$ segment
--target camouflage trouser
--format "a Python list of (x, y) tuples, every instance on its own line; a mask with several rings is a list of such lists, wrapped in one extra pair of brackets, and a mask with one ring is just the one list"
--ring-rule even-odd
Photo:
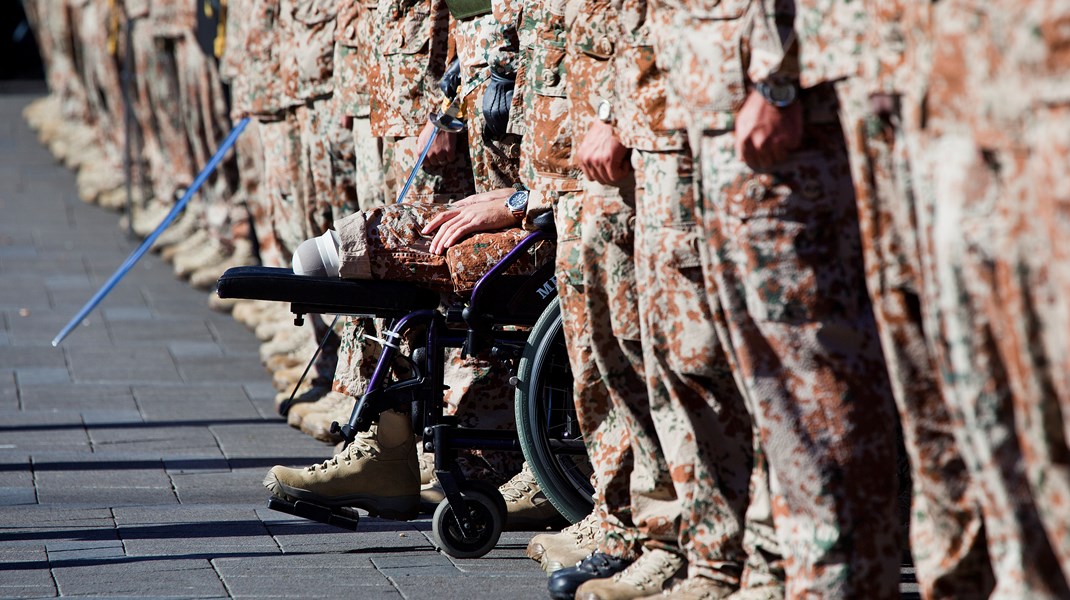
[(305, 210), (300, 201), (301, 197), (296, 188), (299, 183), (299, 135), (292, 111), (286, 111), (274, 120), (261, 119), (259, 128), (264, 151), (264, 177), (263, 186), (271, 207), (270, 215), (271, 228), (285, 266), (289, 266), (294, 251), (301, 242), (317, 235), (311, 231)]
[(172, 178), (164, 167), (165, 163), (157, 133), (156, 118), (152, 95), (148, 91), (149, 83), (147, 79), (154, 76), (153, 71), (158, 65), (154, 55), (156, 49), (151, 25), (146, 17), (129, 20), (131, 48), (133, 63), (130, 68), (134, 76), (134, 88), (131, 92), (134, 116), (137, 122), (141, 144), (141, 161), (147, 171), (146, 186), (151, 186), (152, 196), (166, 205), (174, 195), (174, 186), (167, 184)]
[[(447, 204), (390, 204), (354, 214), (335, 223), (341, 241), (340, 256), (340, 273), (343, 278), (388, 280), (417, 282), (426, 287), (449, 293), (464, 293), (472, 290), (479, 278), (516, 246), (529, 232), (519, 228), (470, 235), (447, 249), (445, 255), (435, 255), (428, 252), (433, 235), (424, 235), (420, 232), (429, 221), (450, 208)], [(554, 251), (552, 243), (543, 241), (536, 244), (507, 270), (506, 274), (529, 274), (550, 260)]]
[[(458, 137), (457, 147), (453, 160), (445, 166), (432, 167), (425, 164), (415, 179), (404, 202), (409, 203), (426, 202), (443, 203), (463, 198), (473, 193), (473, 177), (464, 134), (454, 134)], [(384, 169), (385, 200), (387, 204), (395, 203), (422, 149), (419, 145), (417, 136), (382, 138), (383, 144), (382, 162)]]
[(751, 421), (718, 342), (704, 286), (698, 249), (700, 238), (695, 216), (691, 154), (686, 152), (633, 152), (637, 182), (635, 242), (637, 290), (647, 391), (656, 437), (646, 457), (636, 447), (633, 486), (639, 472), (657, 473), (667, 469), (680, 504), (679, 547), (689, 560), (689, 573), (739, 585), (745, 559), (742, 546), (744, 515), (748, 502), (753, 443)]
[(352, 130), (355, 158), (354, 183), (359, 210), (366, 210), (383, 205), (386, 201), (386, 188), (384, 178), (384, 166), (383, 157), (384, 145), (382, 139), (372, 135), (369, 116), (354, 117)]
[(695, 132), (689, 137), (698, 158), (701, 196), (698, 221), (706, 243), (700, 245), (704, 272), (721, 343), (760, 433), (761, 447), (769, 461), (776, 532), (784, 550), (788, 597), (881, 598), (898, 597), (898, 536), (897, 532), (894, 407), (864, 284), (857, 217), (840, 124), (808, 125), (803, 147), (772, 171), (754, 172), (735, 155), (733, 131)]
[(300, 154), (301, 175), (300, 186), (313, 233), (318, 234), (332, 227), (334, 220), (350, 214), (356, 210), (357, 202), (354, 183), (354, 152), (352, 134), (350, 130), (342, 126), (342, 116), (332, 96), (307, 101), (294, 109), (300, 132), (301, 149)]
[(573, 379), (573, 393), (578, 419), (594, 472), (595, 510), (603, 529), (616, 540), (631, 540), (627, 550), (632, 553), (638, 552), (637, 534), (631, 524), (629, 480), (632, 469), (632, 454), (629, 431), (617, 414), (600, 371), (594, 360), (591, 336), (591, 320), (588, 315), (582, 255), (582, 217), (584, 194), (580, 192), (564, 192), (559, 195), (555, 205), (555, 219), (557, 234), (556, 274), (563, 328)]
[(1040, 106), (1033, 114), (1033, 128), (1026, 135), (1031, 150), (1026, 160), (1024, 181), (1031, 191), (1032, 201), (1023, 206), (1019, 213), (1037, 234), (1019, 236), (1024, 258), (1031, 258), (1033, 297), (1037, 320), (1030, 322), (1028, 311), (1021, 308), (1018, 313), (1027, 332), (1037, 331), (1040, 339), (1018, 336), (1018, 360), (1031, 369), (1015, 373), (1027, 379), (1020, 384), (1023, 400), (1016, 408), (1022, 416), (1017, 421), (1020, 439), (1026, 440), (1023, 454), (1030, 485), (1049, 539), (1061, 563), (1064, 576), (1070, 579), (1070, 476), (1065, 458), (1070, 450), (1070, 336), (1065, 335), (1070, 329), (1070, 204), (1070, 178), (1065, 167), (1070, 156), (1070, 103)]
[(236, 141), (235, 149), (237, 153), (242, 187), (245, 192), (260, 262), (264, 266), (280, 267), (289, 264), (289, 256), (283, 257), (271, 220), (272, 212), (272, 203), (268, 188), (264, 145), (261, 137), (262, 123), (255, 118), (251, 118), (245, 130)]
[[(607, 443), (591, 438), (587, 431), (599, 432), (605, 425), (597, 421), (597, 415), (585, 414), (579, 418), (586, 423), (585, 440), (590, 439), (589, 453), (594, 466), (599, 498), (610, 513), (602, 524), (604, 535), (598, 550), (612, 555), (635, 558), (643, 547), (675, 548), (679, 524), (679, 507), (665, 462), (656, 458), (659, 451), (645, 385), (636, 288), (634, 251), (635, 181), (630, 177), (617, 187), (586, 182), (580, 213), (579, 269), (584, 287), (584, 299), (590, 324), (591, 353), (612, 405), (604, 418), (618, 421), (608, 425), (608, 429), (621, 428), (620, 433), (609, 437)], [(619, 440), (629, 446), (626, 454)], [(609, 466), (607, 471), (600, 470), (600, 466)]]
[[(194, 171), (200, 171), (208, 162), (222, 143), (230, 129), (227, 103), (214, 57), (206, 56), (192, 31), (187, 31), (182, 37), (174, 39), (174, 52), (185, 137), (192, 154)], [(202, 228), (226, 249), (233, 244), (231, 229), (233, 225), (247, 220), (247, 211), (242, 198), (237, 198), (234, 193), (237, 185), (237, 169), (233, 151), (219, 165), (201, 187), (199, 207)]]
[(920, 158), (919, 229), (928, 236), (926, 290), (935, 320), (927, 329), (937, 350), (947, 400), (955, 415), (956, 434), (968, 466), (981, 488), (980, 497), (989, 552), (996, 581), (993, 598), (1065, 598), (1070, 592), (1044, 527), (1044, 514), (1054, 518), (1049, 533), (1058, 536), (1066, 527), (1066, 506), (1039, 505), (1029, 490), (1030, 481), (1059, 483), (1062, 470), (1037, 472), (1033, 454), (1056, 436), (1063, 457), (1066, 451), (1059, 422), (1044, 414), (1036, 424), (1030, 422), (1040, 414), (1055, 408), (1050, 389), (1042, 392), (1028, 383), (1036, 363), (1021, 352), (1040, 344), (1037, 313), (1030, 292), (1043, 290), (1038, 277), (1043, 259), (1028, 255), (1029, 247), (1037, 242), (1031, 232), (1043, 227), (1023, 204), (1029, 203), (1027, 189), (1038, 184), (1024, 176), (1024, 157), (1016, 152), (981, 150), (967, 133), (949, 133), (924, 140), (924, 153)]
[(191, 185), (195, 175), (194, 158), (187, 136), (180, 99), (180, 86), (176, 64), (174, 40), (154, 36), (150, 21), (139, 21), (135, 31), (135, 49), (139, 49), (137, 63), (139, 75), (138, 84), (140, 100), (152, 114), (152, 135), (155, 139), (158, 153), (149, 156), (149, 164), (154, 193), (158, 201), (166, 205), (172, 205), (176, 199), (176, 192)]
[(112, 181), (118, 186), (123, 182), (122, 155), (124, 126), (122, 93), (120, 88), (119, 71), (115, 58), (108, 50), (108, 10), (99, 2), (88, 2), (79, 8), (73, 8), (72, 15), (80, 45), (79, 61), (82, 81), (86, 89), (89, 109), (89, 124), (94, 128), (105, 166), (113, 175)]
[(85, 89), (77, 70), (74, 28), (71, 17), (70, 2), (65, 0), (61, 2), (43, 2), (39, 4), (41, 19), (45, 34), (37, 33), (48, 41), (42, 43), (49, 48), (46, 57), (48, 61), (46, 75), (50, 91), (59, 97), (64, 119), (74, 122), (84, 122), (88, 117), (88, 102)]
[(922, 323), (922, 288), (920, 254), (916, 229), (915, 202), (904, 130), (897, 114), (889, 121), (870, 114), (862, 85), (843, 84), (839, 90), (844, 127), (851, 159), (868, 288), (899, 413), (904, 441), (912, 466), (912, 495), (909, 530), (917, 580), (923, 597), (986, 597), (992, 584), (977, 491), (953, 435), (951, 415), (940, 392), (938, 367), (926, 343)]

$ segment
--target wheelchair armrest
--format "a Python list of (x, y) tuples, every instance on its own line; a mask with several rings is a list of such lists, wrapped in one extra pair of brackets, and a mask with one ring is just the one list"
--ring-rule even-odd
[(236, 298), (288, 302), (302, 308), (301, 312), (325, 314), (350, 314), (373, 315), (389, 318), (403, 316), (417, 310), (436, 309), (440, 301), (440, 293), (409, 283), (373, 280), (352, 280), (295, 275), (289, 268), (255, 267), (230, 268), (218, 279), (217, 294), (222, 298)]

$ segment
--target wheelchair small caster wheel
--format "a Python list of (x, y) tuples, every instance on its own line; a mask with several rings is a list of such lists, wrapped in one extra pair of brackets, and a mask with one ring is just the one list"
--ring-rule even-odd
[(445, 553), (455, 558), (477, 558), (483, 556), (495, 547), (503, 530), (506, 514), (503, 500), (495, 489), (492, 493), (481, 489), (466, 488), (461, 493), (465, 504), (467, 527), (467, 531), (450, 505), (449, 500), (443, 500), (436, 509), (433, 516), (432, 527), (433, 538), (437, 546)]

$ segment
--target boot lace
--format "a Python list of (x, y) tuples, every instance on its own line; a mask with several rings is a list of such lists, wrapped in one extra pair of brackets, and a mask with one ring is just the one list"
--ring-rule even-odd
[(653, 550), (645, 553), (629, 567), (615, 576), (615, 580), (643, 590), (653, 590), (660, 591), (668, 580), (674, 576), (682, 564), (679, 558), (665, 551)]
[(322, 463), (313, 465), (306, 468), (310, 473), (320, 469), (325, 471), (339, 466), (340, 462), (350, 466), (353, 460), (365, 457), (373, 458), (378, 455), (377, 449), (371, 444), (367, 438), (359, 436), (343, 450)]
[(534, 492), (538, 492), (539, 488), (536, 480), (527, 463), (525, 463), (521, 471), (507, 482), (499, 487), (499, 491), (507, 503), (515, 503), (520, 501)]

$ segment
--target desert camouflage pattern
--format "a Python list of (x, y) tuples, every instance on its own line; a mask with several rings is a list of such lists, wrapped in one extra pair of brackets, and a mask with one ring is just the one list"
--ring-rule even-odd
[(1064, 81), (1067, 8), (1051, 2), (988, 5), (954, 2), (934, 6), (932, 18), (933, 67), (927, 95), (919, 178), (926, 186), (919, 202), (927, 236), (934, 326), (929, 329), (939, 353), (946, 398), (962, 419), (956, 432), (982, 489), (981, 501), (995, 579), (994, 596), (1057, 597), (1067, 596), (1066, 470), (1055, 457), (1067, 453), (1062, 412), (1065, 400), (1065, 359), (1056, 357), (1066, 342), (1046, 329), (1066, 327), (1066, 303), (1056, 297), (1064, 292), (1065, 270), (1057, 260), (1061, 245), (1060, 206), (1066, 206), (1065, 175), (1048, 164), (1065, 156), (1067, 88)]
[(656, 63), (654, 44), (655, 21), (669, 19), (671, 14), (665, 10), (658, 14), (647, 0), (619, 0), (619, 10), (619, 39), (613, 61), (616, 72), (614, 95), (614, 126), (621, 143), (629, 148), (656, 152), (682, 149), (684, 136), (681, 130), (670, 128), (666, 119), (668, 100), (666, 90), (665, 75)]
[(552, 0), (547, 2), (532, 1), (525, 5), (520, 33), (521, 53), (515, 94), (521, 98), (523, 118), (526, 128), (521, 141), (520, 168), (521, 181), (528, 189), (534, 191), (536, 198), (529, 197), (528, 214), (554, 206), (556, 196), (549, 191), (572, 192), (581, 190), (580, 178), (582, 174), (573, 162), (572, 149), (574, 133), (569, 116), (569, 103), (565, 93), (565, 0)]
[(197, 25), (197, 12), (200, 7), (199, 2), (191, 2), (184, 0), (154, 0), (151, 5), (154, 34), (163, 37), (182, 37), (185, 32), (195, 30)]
[(334, 82), (334, 92), (342, 106), (343, 114), (356, 117), (370, 117), (370, 82), (375, 59), (373, 42), (375, 33), (377, 3), (365, 0), (358, 2), (340, 2), (338, 8), (337, 25), (335, 31)]
[[(417, 174), (407, 195), (404, 202), (446, 203), (474, 194), (474, 184), (471, 164), (467, 147), (467, 134), (457, 132), (458, 145), (451, 161), (444, 165), (433, 167), (425, 164)], [(384, 170), (385, 203), (389, 204), (397, 201), (405, 182), (416, 163), (418, 157), (423, 148), (418, 143), (418, 137), (414, 136), (397, 138), (389, 137), (383, 138), (382, 162)]]
[(508, 133), (500, 140), (493, 140), (483, 136), (484, 122), (482, 103), (483, 93), (487, 84), (486, 80), (464, 98), (464, 104), (466, 108), (466, 129), (468, 140), (468, 149), (475, 192), (479, 193), (512, 186), (520, 181), (519, 165), (520, 161), (521, 139), (519, 135)]
[(383, 139), (372, 135), (370, 117), (353, 117), (352, 134), (354, 146), (354, 170), (353, 177), (355, 192), (359, 210), (366, 210), (382, 205), (387, 201), (385, 177), (386, 169), (383, 162), (383, 157), (385, 145)]
[[(911, 464), (910, 544), (920, 590), (923, 598), (941, 598), (958, 596), (987, 597), (994, 581), (989, 563), (977, 482), (968, 468), (953, 432), (955, 420), (941, 393), (939, 366), (926, 340), (922, 314), (925, 310), (921, 238), (917, 233), (917, 195), (912, 165), (918, 145), (919, 73), (928, 72), (923, 64), (928, 28), (924, 2), (867, 3), (868, 38), (862, 56), (864, 77), (851, 77), (837, 84), (844, 130), (852, 168), (868, 288), (898, 410), (905, 447)], [(870, 93), (893, 94), (901, 106), (888, 115), (874, 115), (868, 103)], [(902, 42), (913, 39), (909, 47)]]
[[(420, 233), (425, 224), (439, 214), (450, 209), (448, 205), (420, 203), (404, 203), (389, 205), (351, 215), (336, 222), (335, 226), (341, 239), (340, 268), (342, 278), (412, 281), (440, 291), (462, 293), (470, 292), (479, 278), (518, 244), (528, 233), (519, 227), (496, 232), (473, 234), (447, 249), (444, 256), (431, 254), (428, 250), (432, 236)], [(531, 273), (552, 258), (553, 243), (543, 241), (536, 244), (505, 273), (521, 275)]]
[(775, 524), (784, 551), (788, 596), (814, 594), (826, 597), (892, 597), (898, 595), (898, 547), (895, 467), (894, 410), (871, 310), (865, 292), (853, 194), (839, 126), (810, 126), (807, 144), (773, 172), (754, 172), (735, 157), (732, 131), (698, 135), (697, 148), (703, 211), (698, 220), (706, 243), (700, 245), (708, 292), (719, 300), (721, 341), (742, 393), (748, 398), (770, 466)]
[(331, 227), (334, 219), (343, 217), (357, 210), (357, 202), (355, 182), (355, 147), (351, 129), (343, 126), (341, 109), (333, 96), (327, 96), (293, 108), (300, 129), (301, 143), (300, 159), (302, 178), (300, 183), (311, 231), (323, 232)]
[(451, 34), (461, 69), (461, 87), (458, 93), (461, 99), (473, 94), (481, 98), (481, 89), (492, 69), (504, 75), (516, 74), (519, 41), (518, 34), (519, 4), (518, 0), (508, 0), (493, 3), (492, 12), (484, 15), (460, 20), (453, 20)]
[(330, 94), (333, 90), (334, 84), (332, 80), (336, 21), (338, 6), (337, 0), (280, 0), (279, 41), (281, 47), (280, 74), (285, 95), (295, 103), (311, 100)]
[(293, 253), (301, 242), (315, 236), (308, 228), (309, 220), (305, 217), (306, 209), (300, 202), (301, 197), (296, 187), (300, 181), (300, 153), (299, 130), (294, 115), (284, 113), (285, 117), (273, 120), (260, 120), (259, 129), (264, 155), (264, 173), (263, 190), (271, 206), (270, 221), (273, 237), (285, 262), (282, 266), (288, 266)]
[(376, 59), (370, 82), (372, 132), (379, 137), (406, 137), (419, 135), (431, 111), (438, 109), (440, 95), (437, 85), (445, 70), (449, 38), (449, 12), (443, 0), (380, 0), (376, 13), (375, 36), (373, 40)]
[(645, 457), (636, 450), (636, 466), (649, 461), (646, 470), (667, 469), (680, 507), (679, 533), (675, 541), (688, 560), (688, 575), (712, 578), (732, 587), (739, 586), (745, 560), (743, 545), (744, 513), (748, 505), (753, 445), (751, 421), (719, 345), (703, 280), (698, 246), (702, 240), (697, 226), (690, 152), (639, 152), (632, 155), (637, 179), (635, 241), (636, 273), (646, 388), (655, 434), (656, 451)]
[(910, 544), (920, 590), (924, 598), (944, 598), (959, 594), (985, 598), (991, 590), (992, 576), (987, 554), (981, 510), (977, 500), (980, 490), (965, 463), (952, 429), (954, 421), (941, 393), (938, 365), (926, 342), (921, 309), (924, 295), (919, 241), (914, 228), (917, 207), (908, 149), (917, 145), (906, 141), (900, 113), (881, 117), (870, 112), (864, 83), (854, 78), (839, 84), (843, 121), (854, 177), (867, 284), (898, 410), (905, 445), (911, 464)]
[(631, 522), (630, 478), (633, 460), (629, 430), (615, 408), (600, 370), (594, 359), (591, 325), (586, 299), (581, 246), (584, 197), (582, 191), (555, 193), (554, 215), (558, 235), (556, 261), (557, 284), (567, 351), (573, 378), (573, 394), (578, 420), (593, 471), (592, 480), (595, 489), (594, 506), (603, 534), (612, 541), (607, 550), (638, 554), (642, 541)]
[(277, 114), (291, 104), (286, 98), (280, 74), (281, 65), (280, 12), (280, 0), (245, 0), (248, 13), (247, 35), (242, 46), (245, 50), (244, 59), (232, 91), (232, 99), (236, 113), (278, 118)]
[(135, 79), (136, 93), (135, 113), (144, 142), (145, 159), (152, 175), (152, 193), (158, 202), (169, 205), (175, 201), (177, 190), (191, 184), (194, 175), (192, 157), (184, 137), (178, 102), (178, 87), (172, 44), (153, 35), (151, 22), (146, 18), (138, 18), (131, 23), (134, 65), (139, 76)]
[(77, 76), (72, 31), (72, 25), (68, 8), (69, 2), (48, 2), (44, 0), (35, 0), (25, 3), (28, 18), (33, 26), (46, 70), (46, 79), (50, 91), (58, 97), (63, 115), (67, 120), (84, 120), (87, 102), (81, 78)]

